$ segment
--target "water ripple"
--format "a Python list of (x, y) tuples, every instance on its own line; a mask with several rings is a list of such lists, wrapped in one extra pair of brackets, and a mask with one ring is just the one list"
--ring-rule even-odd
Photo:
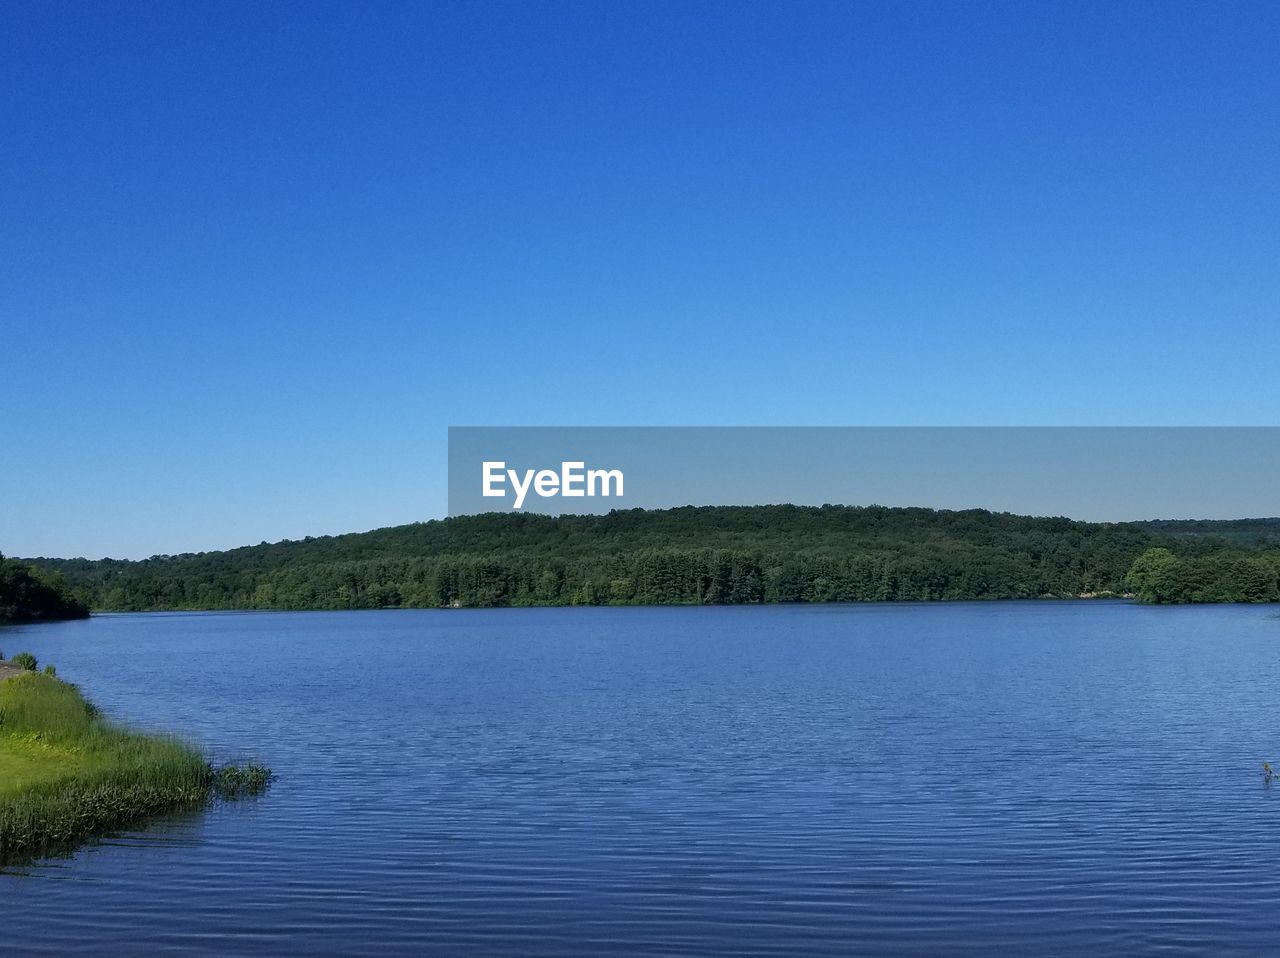
[(112, 712), (150, 728), (184, 730), (220, 757), (262, 757), (281, 777), (264, 798), (168, 818), (90, 845), (74, 855), (0, 875), (0, 890), (22, 921), (6, 925), (4, 954), (252, 954), (719, 955), (1264, 954), (1275, 950), (1280, 885), (1276, 794), (1257, 773), (1273, 744), (1280, 655), (1273, 613), (1265, 609), (1149, 609), (1111, 602), (877, 607), (122, 616), (24, 630), (22, 641)]

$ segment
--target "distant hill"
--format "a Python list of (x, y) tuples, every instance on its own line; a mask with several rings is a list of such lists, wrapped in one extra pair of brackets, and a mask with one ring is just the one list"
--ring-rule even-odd
[(1125, 574), (1144, 551), (1162, 546), (1184, 556), (1230, 548), (1223, 535), (1164, 529), (1154, 523), (1093, 523), (974, 510), (953, 511), (912, 508), (776, 505), (616, 511), (607, 515), (551, 517), (531, 514), (491, 514), (418, 523), (353, 534), (256, 545), (226, 551), (155, 557), (143, 561), (34, 558), (31, 563), (61, 574), (94, 609), (105, 610), (250, 609), (315, 609), (584, 604), (663, 604), (1027, 598), (1125, 592)]
[(1166, 536), (1186, 538), (1193, 537), (1205, 538), (1209, 537), (1220, 538), (1224, 543), (1249, 548), (1280, 548), (1280, 518), (1256, 518), (1251, 519), (1217, 520), (1154, 520), (1133, 523), (1138, 527)]

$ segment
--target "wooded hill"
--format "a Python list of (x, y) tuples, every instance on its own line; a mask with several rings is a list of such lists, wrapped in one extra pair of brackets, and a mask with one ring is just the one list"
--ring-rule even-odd
[[(951, 511), (914, 508), (779, 505), (616, 511), (607, 515), (551, 517), (526, 513), (471, 516), (379, 529), (370, 532), (263, 544), (225, 551), (127, 560), (37, 559), (27, 561), (64, 575), (77, 598), (98, 610), (307, 609), (598, 604), (674, 604), (1032, 598), (1126, 593), (1144, 583), (1125, 580), (1136, 560), (1150, 549), (1162, 549), (1188, 569), (1210, 560), (1231, 574), (1230, 560), (1249, 559), (1250, 592), (1259, 601), (1273, 600), (1280, 553), (1241, 547), (1236, 538), (1174, 524), (1114, 524), (1019, 516), (980, 510)], [(1178, 573), (1161, 554), (1161, 583), (1176, 582)], [(1212, 584), (1198, 593), (1197, 601), (1214, 601)], [(1150, 600), (1183, 601), (1170, 589)]]

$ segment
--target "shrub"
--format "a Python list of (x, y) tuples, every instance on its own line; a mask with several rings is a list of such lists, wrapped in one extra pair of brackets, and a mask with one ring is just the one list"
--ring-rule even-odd
[(260, 795), (274, 778), (273, 773), (267, 768), (255, 762), (242, 765), (230, 764), (214, 769), (214, 790), (221, 798), (228, 799)]
[(56, 666), (49, 664), (43, 668), (43, 674), (50, 677), (56, 677), (57, 673)]
[(29, 652), (24, 652), (19, 653), (12, 658), (11, 663), (28, 671), (35, 671), (38, 665), (38, 661), (34, 655)]

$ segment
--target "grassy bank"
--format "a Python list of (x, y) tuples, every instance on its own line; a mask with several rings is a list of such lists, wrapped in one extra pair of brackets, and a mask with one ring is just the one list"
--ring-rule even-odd
[(174, 738), (138, 734), (105, 721), (75, 687), (47, 674), (0, 672), (0, 866), (71, 847), (84, 839), (128, 825), (153, 814), (198, 805), (216, 796), (261, 791), (270, 775), (259, 767), (214, 769), (198, 750)]

